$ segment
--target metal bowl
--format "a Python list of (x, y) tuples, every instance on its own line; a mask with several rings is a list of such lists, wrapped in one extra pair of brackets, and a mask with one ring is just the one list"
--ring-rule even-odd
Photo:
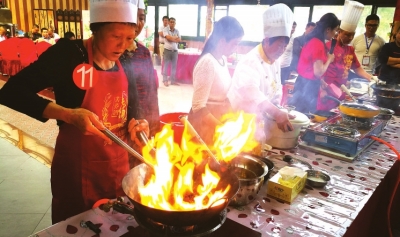
[(330, 180), (330, 176), (320, 171), (312, 170), (307, 170), (307, 177), (306, 184), (310, 185), (311, 187), (318, 188), (323, 188)]
[(238, 177), (239, 181), (239, 190), (235, 196), (230, 201), (229, 205), (234, 206), (241, 206), (246, 205), (254, 200), (259, 191), (263, 185), (264, 179), (268, 172), (268, 168), (266, 164), (261, 160), (252, 155), (246, 154), (241, 154), (234, 158), (230, 163), (230, 171), (234, 173)]

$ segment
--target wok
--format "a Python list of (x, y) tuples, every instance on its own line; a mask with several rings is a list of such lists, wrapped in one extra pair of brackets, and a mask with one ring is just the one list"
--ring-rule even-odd
[(145, 185), (153, 173), (153, 169), (145, 164), (140, 164), (129, 171), (123, 179), (122, 184), (123, 190), (134, 206), (137, 209), (147, 217), (152, 219), (154, 221), (168, 225), (175, 226), (188, 226), (203, 223), (214, 217), (218, 216), (227, 206), (230, 200), (237, 192), (239, 188), (239, 180), (233, 173), (227, 172), (221, 175), (221, 179), (216, 189), (225, 188), (228, 184), (232, 186), (226, 195), (224, 203), (216, 206), (212, 206), (206, 209), (185, 211), (173, 211), (157, 209), (143, 205), (139, 194), (139, 188)]
[(353, 101), (353, 102), (346, 101), (342, 102), (339, 100), (331, 96), (326, 96), (327, 99), (329, 99), (333, 100), (337, 102), (339, 106), (339, 111), (345, 115), (354, 117), (359, 118), (372, 118), (376, 116), (380, 113), (380, 108), (374, 105), (370, 104), (364, 104)]
[(337, 114), (334, 112), (322, 110), (318, 110), (312, 113), (307, 114), (310, 118), (312, 120), (315, 122), (322, 122), (335, 115)]

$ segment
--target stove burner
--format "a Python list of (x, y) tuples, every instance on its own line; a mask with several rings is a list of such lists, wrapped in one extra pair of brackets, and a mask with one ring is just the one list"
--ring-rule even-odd
[(198, 225), (186, 226), (171, 226), (160, 223), (153, 220), (147, 217), (137, 209), (134, 209), (133, 212), (135, 219), (140, 226), (148, 231), (152, 236), (157, 237), (166, 237), (170, 236), (183, 237), (196, 237), (207, 236), (222, 226), (226, 219), (227, 213), (227, 209), (224, 209), (220, 214), (220, 215), (215, 217), (204, 223)]
[(346, 127), (339, 125), (328, 125), (323, 128), (323, 130), (326, 132), (333, 135), (343, 136), (354, 137), (358, 137), (361, 135), (357, 129)]

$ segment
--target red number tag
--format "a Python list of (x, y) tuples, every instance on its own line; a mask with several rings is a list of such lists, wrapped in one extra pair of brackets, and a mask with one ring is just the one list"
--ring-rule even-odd
[(74, 69), (73, 74), (73, 80), (75, 84), (75, 85), (81, 89), (86, 90), (91, 88), (95, 86), (98, 80), (98, 73), (96, 69), (94, 69), (92, 65), (88, 64), (80, 64)]

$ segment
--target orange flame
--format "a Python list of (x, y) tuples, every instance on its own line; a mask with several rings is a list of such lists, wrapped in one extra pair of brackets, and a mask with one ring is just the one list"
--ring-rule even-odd
[[(231, 188), (229, 184), (224, 187), (219, 187), (220, 177), (218, 173), (210, 169), (204, 156), (204, 146), (193, 140), (193, 136), (189, 135), (185, 128), (180, 146), (173, 141), (173, 131), (170, 125), (165, 125), (161, 132), (157, 134), (143, 150), (143, 154), (146, 161), (154, 166), (154, 173), (144, 187), (139, 188), (139, 193), (141, 197), (141, 203), (146, 206), (158, 209), (166, 210), (185, 211), (206, 209), (211, 206), (219, 205), (226, 202), (225, 196)], [(254, 135), (255, 127), (255, 116), (251, 116), (247, 114), (241, 113), (227, 116), (228, 121), (218, 128), (216, 133), (214, 151), (219, 160), (229, 161), (234, 158), (244, 148), (252, 149), (256, 144), (249, 142)], [(156, 148), (156, 157), (153, 157), (154, 153), (151, 152), (152, 147)]]

